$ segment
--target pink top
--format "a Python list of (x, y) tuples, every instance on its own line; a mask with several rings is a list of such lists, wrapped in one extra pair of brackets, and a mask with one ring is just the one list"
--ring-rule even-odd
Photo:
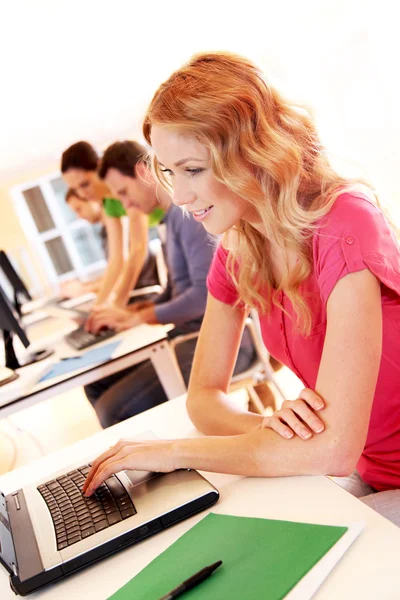
[[(263, 340), (269, 352), (294, 372), (307, 388), (315, 389), (326, 329), (326, 302), (337, 281), (347, 274), (368, 268), (381, 281), (381, 289), (383, 324), (383, 350), (366, 443), (356, 468), (364, 480), (378, 490), (400, 488), (400, 250), (393, 232), (380, 210), (364, 194), (351, 192), (340, 195), (327, 215), (321, 219), (313, 238), (313, 252), (314, 272), (300, 287), (301, 292), (307, 296), (313, 319), (312, 331), (307, 338), (295, 330), (295, 316), (291, 303), (285, 294), (281, 292), (281, 301), (289, 316), (273, 305), (270, 318), (260, 315), (260, 320)], [(214, 257), (207, 281), (210, 293), (217, 299), (227, 304), (234, 304), (237, 298), (237, 291), (226, 269), (227, 251), (220, 245)]]

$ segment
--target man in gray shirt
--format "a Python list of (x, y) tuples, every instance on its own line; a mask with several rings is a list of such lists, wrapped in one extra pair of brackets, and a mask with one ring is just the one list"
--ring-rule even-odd
[[(146, 150), (134, 141), (115, 142), (105, 151), (99, 170), (100, 178), (104, 179), (114, 196), (120, 200), (126, 209), (132, 206), (150, 215), (157, 207), (165, 212), (159, 227), (168, 271), (168, 287), (155, 301), (138, 302), (124, 309), (109, 306), (99, 307), (90, 318), (89, 328), (95, 332), (106, 326), (120, 331), (142, 323), (159, 324), (173, 323), (175, 327), (169, 334), (170, 338), (199, 330), (205, 310), (207, 295), (206, 279), (217, 241), (214, 237), (207, 233), (203, 226), (172, 203), (169, 195), (157, 186), (144, 160)], [(85, 387), (85, 391), (96, 412), (103, 427), (107, 427), (168, 400), (150, 361), (145, 362)], [(177, 359), (186, 384), (188, 383), (196, 342), (192, 339), (176, 346)], [(248, 368), (254, 359), (254, 350), (249, 334), (245, 330), (235, 369), (235, 374)]]

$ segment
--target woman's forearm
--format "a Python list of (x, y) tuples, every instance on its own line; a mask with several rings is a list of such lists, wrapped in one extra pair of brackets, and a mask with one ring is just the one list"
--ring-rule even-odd
[(341, 449), (329, 435), (315, 436), (312, 440), (304, 441), (299, 438), (284, 440), (272, 430), (257, 428), (245, 434), (229, 436), (216, 436), (194, 439), (172, 440), (170, 450), (171, 455), (170, 460), (174, 469), (185, 468), (190, 468), (212, 472), (250, 476), (272, 477), (281, 476), (310, 475), (331, 475), (344, 476), (349, 474), (355, 467), (350, 458), (345, 456)]
[(147, 254), (147, 247), (141, 247), (139, 248), (135, 248), (129, 255), (123, 269), (120, 282), (117, 287), (114, 303), (119, 306), (125, 306), (129, 299), (129, 294), (135, 287), (145, 262)]
[(120, 274), (123, 262), (117, 259), (109, 262), (106, 269), (101, 286), (96, 299), (95, 304), (98, 305), (103, 304), (107, 300), (117, 281)]
[(235, 405), (234, 401), (226, 394), (220, 390), (203, 388), (195, 390), (189, 387), (189, 391), (187, 401), (187, 408), (189, 416), (196, 428), (208, 435), (215, 435), (222, 436), (243, 434), (262, 424), (263, 417), (242, 409)]

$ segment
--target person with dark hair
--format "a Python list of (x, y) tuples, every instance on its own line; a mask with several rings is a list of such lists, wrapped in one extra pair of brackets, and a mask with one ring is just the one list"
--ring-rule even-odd
[[(121, 201), (125, 209), (136, 208), (141, 211), (143, 209), (139, 200), (146, 191), (152, 197), (152, 192), (150, 184), (147, 190), (143, 187), (138, 179), (149, 182), (149, 171), (146, 158), (147, 154), (146, 148), (137, 142), (129, 140), (119, 141), (114, 143), (106, 149), (99, 166), (98, 172), (100, 179), (104, 180), (109, 188), (113, 190), (114, 195)], [(155, 205), (149, 214), (149, 218), (150, 226), (157, 224), (161, 220), (163, 213), (162, 209), (159, 205)]]
[(83, 199), (79, 196), (75, 190), (69, 189), (66, 194), (65, 199), (70, 209), (75, 213), (77, 217), (85, 220), (94, 225), (102, 222), (101, 211), (101, 206), (95, 201), (87, 201)]
[[(99, 290), (95, 304), (103, 304), (108, 301), (112, 301), (116, 306), (125, 306), (129, 299), (129, 293), (140, 282), (140, 287), (158, 283), (156, 273), (155, 259), (148, 253), (148, 218), (133, 207), (126, 211), (120, 202), (111, 196), (108, 187), (98, 176), (97, 171), (99, 160), (96, 150), (87, 142), (81, 141), (72, 145), (63, 152), (61, 162), (61, 169), (64, 180), (70, 189), (70, 193), (86, 202), (96, 202), (100, 206), (101, 218), (106, 231), (108, 254), (108, 265)], [(124, 261), (123, 252), (123, 232), (121, 218), (127, 214), (129, 218), (130, 227), (128, 260)]]
[[(168, 333), (170, 338), (198, 331), (201, 325), (206, 305), (207, 289), (206, 280), (216, 245), (216, 240), (205, 231), (201, 224), (186, 216), (181, 210), (172, 204), (171, 198), (156, 182), (144, 159), (146, 151), (135, 142), (126, 141), (115, 143), (105, 151), (99, 171), (115, 197), (119, 198), (127, 210), (133, 205), (146, 214), (151, 214), (156, 207), (166, 212), (161, 226), (169, 277), (167, 290), (153, 301), (137, 303), (125, 309), (110, 307), (97, 307), (91, 317), (94, 333), (105, 326), (121, 331), (142, 323), (155, 324), (175, 324), (175, 329)], [(86, 395), (94, 407), (103, 427), (107, 427), (166, 401), (166, 395), (150, 361), (146, 361), (125, 371), (98, 381), (85, 387)], [(186, 385), (189, 380), (196, 339), (190, 339), (176, 346), (177, 359)], [(243, 372), (253, 362), (255, 351), (247, 329), (245, 331), (234, 372)]]
[(85, 141), (81, 141), (72, 145), (63, 152), (61, 160), (61, 171), (63, 174), (67, 172), (71, 169), (81, 169), (90, 172), (96, 171), (98, 163), (98, 156), (96, 151), (92, 145)]

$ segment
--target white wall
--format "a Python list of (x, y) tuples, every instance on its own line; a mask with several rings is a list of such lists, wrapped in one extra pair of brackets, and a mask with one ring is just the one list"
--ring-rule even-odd
[(139, 135), (141, 118), (148, 102), (159, 83), (195, 51), (225, 49), (243, 53), (257, 61), (280, 87), (313, 106), (324, 142), (339, 157), (359, 163), (387, 198), (400, 200), (400, 187), (396, 176), (399, 159), (398, 139), (400, 134), (398, 66), (399, 49), (395, 0), (269, 0), (259, 1), (177, 0), (140, 2), (128, 0), (14, 0), (2, 4), (0, 19), (4, 25), (0, 39), (0, 55), (7, 58), (3, 63), (0, 121), (0, 177), (3, 182), (11, 178), (15, 181), (28, 168), (45, 168), (48, 163), (58, 160), (62, 150), (77, 139), (87, 139), (100, 145), (112, 139)]

